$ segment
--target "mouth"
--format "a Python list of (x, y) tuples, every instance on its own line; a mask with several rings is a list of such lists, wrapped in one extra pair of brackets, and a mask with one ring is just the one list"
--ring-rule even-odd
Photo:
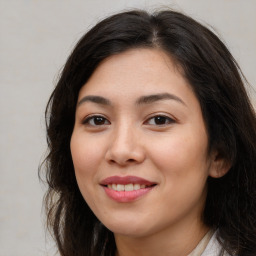
[(125, 184), (127, 185), (119, 184), (110, 184), (104, 186), (109, 188), (115, 191), (133, 191), (141, 189), (149, 188), (155, 186), (156, 184), (151, 185), (139, 184), (134, 184), (130, 183), (132, 184)]
[(157, 183), (149, 181), (139, 177), (133, 176), (127, 176), (123, 177), (117, 176), (112, 176), (103, 180), (100, 184), (104, 189), (107, 195), (112, 199), (118, 202), (130, 202), (135, 200), (141, 197), (146, 194), (154, 188), (157, 184)]

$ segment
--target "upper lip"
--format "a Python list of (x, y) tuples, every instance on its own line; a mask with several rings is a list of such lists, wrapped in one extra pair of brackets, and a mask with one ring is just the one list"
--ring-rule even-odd
[(110, 176), (112, 177), (108, 177), (100, 182), (101, 185), (106, 185), (104, 186), (111, 184), (123, 184), (121, 185), (134, 184), (146, 185), (149, 186), (154, 185), (157, 183), (149, 181), (143, 178), (134, 176), (123, 176), (125, 177), (117, 176)]

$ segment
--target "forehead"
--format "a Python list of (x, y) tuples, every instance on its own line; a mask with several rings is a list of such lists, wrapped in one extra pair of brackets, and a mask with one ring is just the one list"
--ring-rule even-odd
[(134, 49), (112, 56), (106, 59), (98, 66), (84, 86), (80, 89), (79, 98), (92, 94), (95, 95), (99, 95), (110, 98), (116, 96), (122, 96), (127, 98), (128, 96), (135, 97), (151, 94), (162, 93), (166, 93), (176, 94), (179, 98), (187, 95), (194, 96), (191, 87), (184, 77), (183, 77), (174, 61), (163, 51), (156, 49)]

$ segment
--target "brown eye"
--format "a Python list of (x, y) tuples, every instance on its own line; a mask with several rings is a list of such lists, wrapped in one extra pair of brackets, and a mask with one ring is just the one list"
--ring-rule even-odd
[(171, 124), (175, 122), (172, 118), (166, 116), (160, 115), (152, 117), (149, 119), (148, 119), (146, 123), (150, 125), (152, 125), (161, 126)]
[(104, 117), (102, 116), (91, 116), (87, 118), (83, 121), (83, 125), (84, 124), (92, 126), (96, 126), (107, 125), (111, 123)]

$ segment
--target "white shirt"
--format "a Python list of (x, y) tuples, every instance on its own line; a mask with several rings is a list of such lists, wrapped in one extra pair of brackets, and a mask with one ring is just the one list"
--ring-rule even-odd
[[(220, 243), (218, 241), (216, 236), (216, 232), (209, 231), (203, 238), (199, 243), (197, 246), (188, 256), (219, 256), (222, 249), (222, 247)], [(225, 251), (224, 256), (231, 256), (226, 252)]]

